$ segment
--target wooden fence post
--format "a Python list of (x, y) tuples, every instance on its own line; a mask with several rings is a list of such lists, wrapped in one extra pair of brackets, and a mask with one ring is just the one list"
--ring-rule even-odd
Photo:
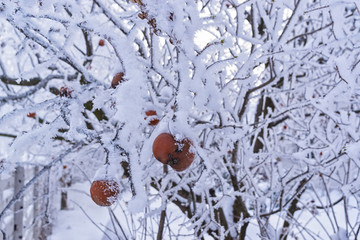
[(63, 166), (62, 175), (60, 179), (59, 178), (61, 189), (62, 187), (61, 193), (61, 197), (60, 210), (68, 210), (68, 193), (66, 189), (70, 187), (72, 183), (72, 179), (70, 170), (68, 169), (67, 165), (65, 165)]
[[(33, 212), (35, 220), (37, 218), (38, 218), (39, 215), (42, 214), (41, 210), (43, 198), (42, 193), (43, 193), (42, 188), (42, 183), (43, 177), (40, 177), (36, 183), (33, 189), (33, 201), (34, 207), (33, 205), (34, 214)], [(33, 239), (39, 239), (40, 233), (41, 223), (42, 222), (38, 220), (34, 222), (33, 231)], [(39, 171), (39, 166), (35, 166), (34, 169), (34, 177)]]
[[(3, 207), (1, 203), (4, 201), (3, 196), (3, 190), (6, 190), (4, 189), (0, 189), (0, 202), (1, 200), (0, 206), (0, 210), (2, 210), (2, 206)], [(2, 178), (0, 173), (0, 182), (1, 186), (3, 183), (2, 182)]]
[[(0, 235), (3, 239), (6, 239), (6, 235), (5, 230), (4, 231), (1, 227), (2, 227), (2, 222), (0, 222)], [(2, 206), (3, 207), (1, 203), (4, 201), (3, 196), (3, 192), (4, 191), (0, 190), (0, 210), (2, 210)], [(2, 184), (2, 180), (1, 175), (0, 173), (0, 184)], [(1, 169), (1, 160), (0, 162), (0, 171)]]
[[(16, 203), (14, 205), (14, 240), (21, 240), (23, 237), (23, 217), (24, 211), (23, 213), (24, 204), (23, 197), (19, 198), (21, 199), (17, 199)], [(14, 192), (14, 196), (15, 195), (24, 187), (25, 175), (24, 167), (20, 166), (17, 166), (15, 172)]]

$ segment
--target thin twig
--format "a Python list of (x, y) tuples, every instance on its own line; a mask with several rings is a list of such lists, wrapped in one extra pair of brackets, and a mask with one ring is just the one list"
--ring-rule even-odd
[(298, 0), (295, 6), (291, 16), (290, 17), (290, 18), (284, 28), (284, 29), (281, 34), (278, 40), (280, 43), (280, 41), (285, 34), (291, 22), (294, 17), (299, 5), (301, 1), (302, 0)]
[(323, 6), (309, 10), (304, 11), (304, 14), (306, 14), (310, 12), (315, 11), (326, 8), (330, 7), (328, 6), (330, 5), (325, 5)]
[(126, 240), (128, 240), (127, 235), (126, 236), (125, 232), (122, 227), (120, 223), (120, 222), (111, 208), (109, 208), (109, 212), (111, 213), (115, 220), (118, 225), (119, 226), (122, 233)]
[(304, 33), (296, 36), (290, 39), (286, 42), (287, 44), (293, 41), (298, 38), (305, 36), (311, 35), (317, 32), (325, 29), (331, 26), (332, 26), (333, 22), (330, 22), (330, 23), (320, 28), (313, 30), (314, 31)]
[[(161, 212), (160, 220), (159, 225), (157, 237), (157, 240), (162, 240), (163, 238), (163, 234), (165, 221), (166, 213), (166, 199), (163, 199), (163, 202), (161, 207), (163, 208)], [(163, 168), (163, 169), (165, 176), (168, 172), (167, 165), (164, 165)], [(164, 191), (164, 193), (167, 189), (167, 186)]]
[(242, 107), (239, 112), (238, 116), (240, 120), (245, 112), (247, 103), (248, 103), (251, 93), (252, 93), (268, 85), (276, 79), (275, 75), (273, 78), (271, 78), (267, 81), (263, 83), (258, 86), (248, 90), (245, 94), (243, 103)]
[(3, 240), (7, 240), (7, 236), (4, 230), (2, 229), (0, 229), (0, 233), (1, 232), (3, 236)]
[(0, 133), (0, 137), (5, 137), (14, 138), (18, 137), (16, 135), (4, 133)]
[(330, 206), (333, 216), (337, 229), (339, 229), (339, 227), (336, 217), (335, 211), (332, 204), (331, 203), (331, 199), (330, 194), (327, 187), (326, 183), (323, 176), (322, 175), (321, 173), (320, 176), (320, 177), (324, 185), (326, 195), (327, 195), (330, 205)]
[(115, 225), (114, 221), (113, 216), (110, 211), (110, 208), (108, 208), (109, 213), (111, 222), (114, 229), (114, 232), (118, 239), (119, 240), (121, 240), (120, 236), (118, 235), (117, 228)]

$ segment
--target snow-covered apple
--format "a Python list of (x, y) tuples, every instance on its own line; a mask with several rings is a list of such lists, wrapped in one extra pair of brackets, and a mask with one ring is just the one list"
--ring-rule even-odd
[(186, 169), (190, 166), (194, 159), (195, 155), (190, 149), (192, 145), (190, 140), (187, 137), (179, 141), (175, 139), (173, 135), (169, 133), (162, 133), (157, 136), (153, 143), (153, 154), (156, 159), (164, 164), (167, 164), (177, 171), (182, 171)]
[(104, 46), (105, 45), (105, 41), (102, 39), (100, 39), (98, 44), (100, 45), (98, 46)]
[(27, 115), (27, 117), (31, 118), (35, 118), (36, 117), (36, 113), (34, 112), (29, 112)]
[(146, 116), (148, 116), (144, 118), (147, 119), (147, 117), (151, 117), (149, 123), (150, 126), (154, 126), (158, 124), (160, 120), (158, 118), (154, 117), (151, 116), (157, 116), (157, 112), (154, 110), (147, 110), (145, 113)]
[(120, 192), (119, 185), (115, 180), (111, 179), (102, 179), (98, 180), (95, 180), (91, 185), (90, 190), (90, 194), (92, 199), (97, 205), (102, 206), (110, 206), (115, 202), (116, 202), (118, 196)]
[(114, 88), (115, 88), (123, 81), (124, 73), (122, 72), (118, 72), (120, 73), (116, 73), (113, 78), (111, 83), (111, 87)]

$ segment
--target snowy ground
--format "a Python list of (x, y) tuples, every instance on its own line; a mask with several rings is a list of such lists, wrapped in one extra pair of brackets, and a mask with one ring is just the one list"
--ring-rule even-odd
[[(53, 225), (53, 235), (48, 240), (62, 240), (66, 239), (89, 240), (102, 239), (104, 235), (102, 231), (95, 226), (92, 222), (93, 220), (102, 230), (109, 220), (108, 209), (97, 206), (91, 199), (89, 193), (90, 183), (76, 183), (68, 193), (68, 197), (70, 209), (57, 212), (57, 218)], [(84, 212), (80, 209), (84, 209)]]

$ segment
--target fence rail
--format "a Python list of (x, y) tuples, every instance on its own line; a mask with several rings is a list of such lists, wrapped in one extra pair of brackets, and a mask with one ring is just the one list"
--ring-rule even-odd
[[(0, 239), (13, 240), (45, 240), (51, 228), (48, 217), (49, 216), (48, 211), (49, 202), (48, 195), (50, 186), (46, 176), (41, 176), (31, 187), (26, 190), (21, 198), (16, 201), (3, 218), (0, 223)], [(23, 189), (25, 183), (35, 176), (39, 170), (38, 167), (28, 167), (18, 166), (14, 172), (6, 176), (0, 176), (0, 212), (4, 209), (11, 200), (19, 191)]]

